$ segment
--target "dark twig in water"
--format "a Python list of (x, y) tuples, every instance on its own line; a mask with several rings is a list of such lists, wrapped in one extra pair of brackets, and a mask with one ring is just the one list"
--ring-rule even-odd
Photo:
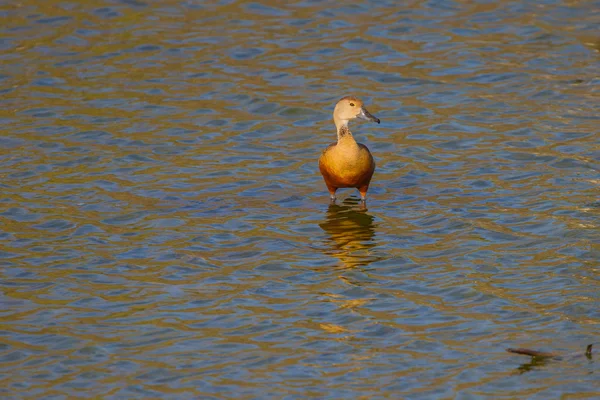
[[(542, 358), (548, 358), (563, 359), (560, 355), (553, 353), (539, 351), (523, 348), (508, 348), (507, 351), (512, 353), (526, 355), (533, 357)], [(593, 344), (589, 344), (586, 349), (585, 355), (588, 357), (591, 357)], [(579, 355), (578, 353), (574, 355)]]
[(559, 357), (557, 354), (545, 352), (538, 351), (524, 348), (508, 348), (507, 351), (512, 353), (533, 356), (531, 357), (550, 358)]

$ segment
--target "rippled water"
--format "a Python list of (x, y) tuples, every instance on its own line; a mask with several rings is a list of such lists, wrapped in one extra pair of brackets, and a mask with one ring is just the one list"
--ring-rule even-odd
[[(600, 192), (600, 95), (600, 4), (595, 1), (494, 2), (440, 1), (418, 2), (376, 1), (353, 3), (322, 1), (282, 2), (96, 0), (72, 2), (22, 0), (1, 5), (0, 270), (1, 295), (0, 392), (3, 398), (62, 398), (85, 395), (96, 398), (483, 398), (591, 398), (600, 394), (598, 357), (568, 356), (599, 340)], [(321, 150), (336, 138), (331, 116), (335, 102), (347, 93), (361, 97), (382, 125), (353, 123), (353, 132), (374, 154), (378, 167), (371, 186), (368, 212), (360, 210), (357, 190), (340, 190), (338, 204), (331, 206), (316, 164)], [(561, 360), (536, 360), (504, 352), (507, 347), (529, 347), (568, 355)]]

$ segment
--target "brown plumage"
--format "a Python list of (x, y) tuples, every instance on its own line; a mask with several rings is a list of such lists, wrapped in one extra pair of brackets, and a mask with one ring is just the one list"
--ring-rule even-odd
[(337, 132), (337, 142), (330, 145), (325, 149), (319, 159), (319, 168), (331, 196), (331, 200), (335, 202), (335, 194), (338, 188), (344, 188), (353, 187), (358, 189), (361, 195), (361, 199), (364, 203), (371, 179), (375, 170), (375, 162), (370, 152), (366, 146), (356, 142), (348, 127), (348, 121), (358, 118), (380, 123), (379, 119), (369, 113), (364, 106), (361, 100), (355, 97), (347, 96), (338, 101), (333, 113), (333, 117)]

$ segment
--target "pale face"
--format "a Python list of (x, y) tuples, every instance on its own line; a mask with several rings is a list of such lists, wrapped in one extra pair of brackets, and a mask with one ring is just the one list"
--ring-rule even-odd
[(348, 121), (358, 118), (366, 120), (370, 120), (375, 122), (380, 123), (380, 120), (368, 112), (368, 111), (364, 106), (362, 101), (354, 97), (343, 97), (336, 105), (333, 115), (337, 125), (338, 122), (343, 125), (347, 125)]

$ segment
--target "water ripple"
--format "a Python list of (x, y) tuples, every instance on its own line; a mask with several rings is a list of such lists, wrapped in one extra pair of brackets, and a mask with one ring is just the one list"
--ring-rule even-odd
[[(408, 6), (389, 1), (333, 5), (326, 2), (152, 2), (99, 0), (91, 7), (75, 2), (22, 2), (0, 7), (5, 22), (0, 47), (3, 132), (0, 136), (0, 292), (1, 312), (0, 377), (3, 397), (77, 397), (83, 390), (94, 397), (252, 398), (309, 397), (329, 398), (386, 397), (433, 398), (514, 396), (518, 392), (545, 399), (598, 393), (595, 363), (576, 356), (557, 361), (532, 360), (505, 353), (505, 347), (532, 347), (571, 355), (598, 339), (598, 181), (597, 20), (588, 3), (515, 3), (425, 2)], [(331, 114), (335, 101), (347, 93), (361, 96), (382, 125), (352, 124), (353, 134), (373, 151), (378, 166), (370, 191), (368, 210), (361, 209), (354, 190), (342, 190), (337, 204), (331, 206), (316, 163), (321, 150), (336, 139)]]

